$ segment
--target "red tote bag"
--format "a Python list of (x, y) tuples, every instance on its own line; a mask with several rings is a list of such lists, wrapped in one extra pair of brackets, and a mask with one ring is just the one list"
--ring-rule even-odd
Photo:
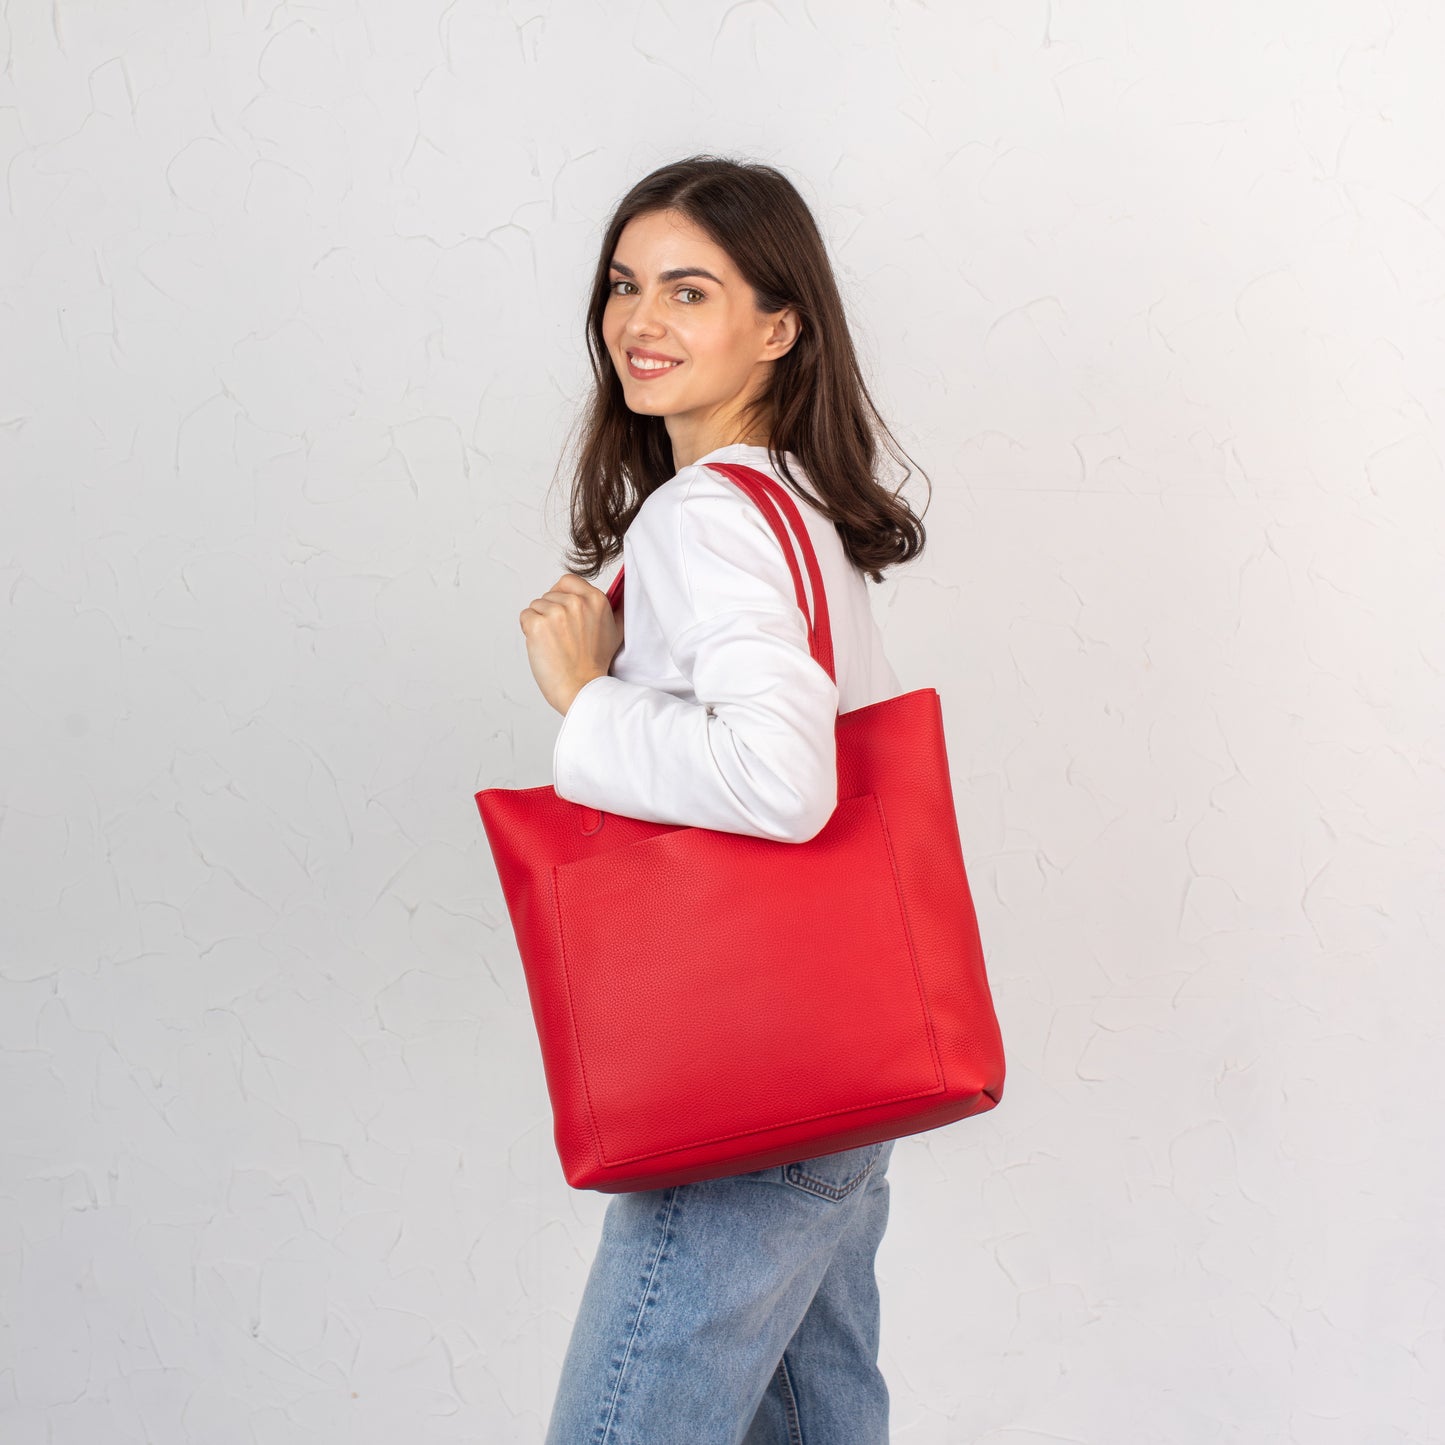
[[(523, 964), (553, 1114), (556, 1149), (569, 1186), (613, 1193), (650, 1189), (755, 1170), (920, 1132), (993, 1108), (1002, 1097), (1004, 1057), (957, 828), (938, 692), (924, 687), (837, 715), (838, 803), (817, 836), (802, 844), (609, 814), (559, 797), (552, 786), (484, 789), (475, 794)], [(808, 531), (789, 492), (771, 477), (739, 464), (709, 463), (761, 507), (786, 554), (814, 659), (835, 677), (825, 588)], [(782, 507), (801, 545), (814, 605), (810, 611), (794, 546), (777, 508)], [(622, 602), (622, 569), (607, 592), (614, 609)]]

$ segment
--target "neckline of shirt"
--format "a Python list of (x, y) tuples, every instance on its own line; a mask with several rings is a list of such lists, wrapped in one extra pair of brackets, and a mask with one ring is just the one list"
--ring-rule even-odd
[(726, 454), (737, 452), (759, 453), (766, 457), (769, 448), (762, 445), (743, 443), (732, 443), (716, 448), (698, 459), (690, 465), (699, 465), (711, 460), (718, 459)]

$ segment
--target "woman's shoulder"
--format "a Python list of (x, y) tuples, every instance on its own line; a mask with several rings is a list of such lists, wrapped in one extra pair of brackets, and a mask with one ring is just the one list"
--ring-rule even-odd
[(684, 467), (646, 497), (628, 527), (625, 540), (632, 553), (667, 561), (670, 566), (686, 566), (685, 558), (702, 551), (742, 552), (744, 556), (762, 551), (761, 536), (769, 530), (764, 514), (747, 492), (701, 461)]
[(670, 478), (648, 494), (637, 514), (637, 519), (641, 520), (643, 516), (656, 517), (675, 513), (701, 483), (704, 494), (723, 495), (729, 492), (742, 497), (742, 493), (719, 474), (713, 471), (703, 462), (697, 462), (682, 467)]
[[(768, 457), (767, 448), (740, 444), (719, 449), (686, 466), (648, 495), (634, 517), (632, 526), (679, 526), (687, 514), (724, 522), (730, 517), (746, 519), (762, 518), (761, 511), (746, 491), (709, 463), (715, 462), (740, 464), (762, 473), (796, 495)], [(811, 492), (797, 460), (789, 454), (787, 459), (790, 470), (806, 496)]]
[(684, 612), (706, 615), (732, 607), (795, 607), (795, 586), (786, 556), (765, 513), (745, 490), (709, 465), (711, 461), (739, 461), (780, 481), (775, 470), (764, 463), (765, 449), (747, 448), (759, 456), (733, 456), (743, 448), (727, 448), (684, 467), (646, 497), (623, 538), (627, 561), (636, 569), (640, 583), (649, 593)]

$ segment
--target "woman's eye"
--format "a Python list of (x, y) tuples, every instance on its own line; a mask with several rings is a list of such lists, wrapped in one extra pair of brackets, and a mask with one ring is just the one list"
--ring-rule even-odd
[[(609, 283), (609, 291), (613, 294), (622, 294), (616, 288), (629, 286), (634, 284), (624, 279), (616, 279)], [(700, 289), (688, 286), (680, 288), (679, 294), (684, 292), (692, 294), (701, 300), (706, 299), (706, 295)], [(699, 304), (696, 302), (689, 302), (684, 304), (692, 305)]]

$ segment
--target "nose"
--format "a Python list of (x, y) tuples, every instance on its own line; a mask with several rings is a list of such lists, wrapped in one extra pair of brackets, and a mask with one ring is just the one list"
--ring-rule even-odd
[(629, 336), (654, 338), (662, 333), (663, 329), (656, 315), (658, 303), (656, 297), (645, 292), (632, 298), (632, 304), (629, 310), (625, 330)]

